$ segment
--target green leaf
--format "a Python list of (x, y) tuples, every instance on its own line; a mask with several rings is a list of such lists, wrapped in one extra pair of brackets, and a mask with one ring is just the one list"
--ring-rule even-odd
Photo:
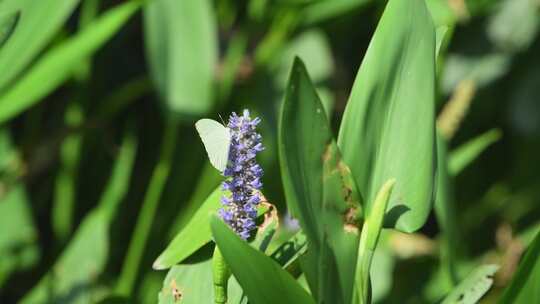
[(0, 231), (10, 233), (0, 233), (0, 288), (13, 272), (31, 266), (37, 259), (39, 255), (39, 250), (37, 244), (37, 240), (38, 232), (33, 221), (31, 207), (26, 190), (23, 184), (19, 183), (11, 184), (6, 176), (13, 174), (12, 170), (13, 166), (18, 160), (18, 156), (16, 151), (13, 147), (10, 139), (10, 135), (7, 129), (0, 129), (0, 171), (4, 177), (0, 182), (0, 218)]
[[(40, 58), (25, 75), (20, 78), (14, 85), (0, 95), (0, 123), (7, 121), (32, 106), (70, 77), (77, 66), (78, 62), (84, 59), (97, 50), (118, 31), (137, 10), (142, 3), (135, 1), (130, 1), (111, 9), (93, 22), (84, 30), (49, 51)], [(12, 41), (16, 41), (14, 36), (3, 49), (1, 55)], [(7, 66), (2, 60), (4, 56), (0, 56), (0, 66)]]
[(128, 188), (135, 157), (136, 144), (133, 136), (128, 135), (124, 140), (110, 179), (100, 201), (99, 205), (86, 216), (74, 234), (73, 238), (52, 268), (23, 299), (20, 303), (50, 303), (68, 301), (72, 303), (92, 303), (96, 302), (91, 292), (105, 267), (109, 249), (109, 230), (116, 208), (123, 198)]
[(168, 0), (157, 0), (149, 3), (144, 10), (144, 26), (146, 50), (152, 77), (165, 104), (167, 110), (177, 114), (196, 116), (209, 112), (213, 106), (213, 92), (212, 88), (218, 53), (217, 48), (216, 22), (213, 15), (211, 0), (188, 0), (184, 1)]
[(429, 13), (423, 0), (390, 0), (387, 5), (358, 72), (343, 118), (339, 134), (338, 144), (342, 152), (344, 161), (349, 165), (361, 191), (365, 196), (367, 214), (369, 214), (377, 191), (387, 179), (394, 177), (397, 181), (389, 203), (389, 209), (384, 225), (408, 232), (416, 231), (424, 224), (430, 211), (433, 191), (435, 163), (435, 127), (434, 118), (435, 66), (435, 30)]
[(11, 273), (20, 268), (25, 268), (34, 263), (37, 259), (39, 251), (37, 247), (37, 231), (33, 221), (30, 207), (25, 188), (22, 184), (17, 184), (10, 187), (7, 193), (2, 194), (0, 201), (0, 231), (5, 232), (0, 234), (0, 288)]
[(448, 31), (448, 27), (446, 26), (441, 26), (436, 28), (436, 47), (435, 54), (436, 58), (439, 58), (441, 47), (446, 37)]
[[(178, 265), (171, 267), (163, 283), (163, 287), (159, 293), (159, 304), (190, 304), (213, 303), (214, 297), (214, 292), (212, 278), (212, 267), (210, 258), (205, 260)], [(235, 279), (230, 277), (228, 287), (228, 304), (246, 304), (247, 302), (243, 296), (242, 290)], [(181, 301), (175, 301), (175, 295), (177, 295), (177, 299), (181, 299)]]
[(181, 262), (207, 243), (211, 240), (211, 232), (208, 224), (209, 216), (216, 213), (220, 206), (220, 200), (222, 193), (221, 187), (218, 187), (211, 193), (186, 225), (175, 237), (155, 261), (153, 265), (154, 269), (159, 270), (166, 269)]
[(90, 290), (96, 282), (100, 273), (104, 270), (108, 251), (108, 242), (109, 244), (108, 231), (109, 225), (103, 212), (98, 210), (94, 210), (84, 219), (81, 225), (77, 230), (73, 239), (52, 268), (26, 296), (22, 299), (21, 303), (49, 303), (65, 301), (69, 297), (71, 303), (93, 303)]
[(241, 239), (231, 230), (218, 217), (212, 217), (211, 222), (212, 233), (217, 244), (224, 258), (249, 299), (250, 303), (256, 304), (291, 303), (299, 304), (306, 303), (315, 303), (311, 298), (307, 292), (303, 290), (296, 280), (285, 271), (274, 261), (261, 252), (254, 249), (246, 242)]
[(437, 28), (443, 26), (453, 26), (457, 21), (457, 17), (454, 11), (448, 1), (444, 0), (426, 0), (426, 4), (429, 11), (433, 19), (434, 23)]
[(445, 298), (441, 304), (473, 304), (478, 302), (481, 298), (489, 289), (493, 283), (493, 276), (498, 270), (499, 266), (495, 265), (482, 265), (474, 270)]
[(500, 130), (496, 129), (493, 129), (488, 131), (465, 143), (451, 152), (448, 162), (449, 169), (448, 167), (449, 172), (452, 176), (456, 176), (458, 174), (466, 167), (471, 163), (487, 148), (491, 145), (496, 142), (500, 139), (502, 135)]
[(177, 303), (188, 304), (213, 303), (213, 296), (214, 298), (213, 287), (211, 260), (207, 260), (202, 262), (190, 264), (184, 264), (172, 267), (163, 283), (163, 287), (159, 294), (159, 304), (169, 303), (173, 304)]
[(18, 11), (13, 13), (1, 14), (0, 17), (0, 48), (3, 48), (2, 47), (11, 36), (11, 35), (14, 31), (17, 24), (20, 18), (20, 12)]
[(311, 289), (318, 301), (329, 303), (349, 303), (351, 299), (354, 279), (354, 268), (359, 237), (358, 228), (361, 210), (360, 197), (348, 167), (342, 162), (323, 107), (310, 80), (302, 60), (296, 59), (293, 66), (281, 113), (278, 143), (282, 176), (288, 207), (294, 217), (298, 219), (309, 243), (309, 248), (302, 266)]
[(0, 5), (0, 9), (8, 11), (21, 11), (20, 19), (12, 35), (2, 48), (0, 52), (0, 65), (2, 68), (2, 72), (0, 76), (0, 92), (5, 92), (7, 85), (17, 77), (50, 41), (51, 39), (71, 14), (79, 2), (79, 0), (42, 0), (38, 1), (30, 0), (4, 0)]
[(533, 299), (540, 299), (540, 230), (533, 241), (530, 245), (521, 262), (518, 269), (513, 278), (510, 284), (506, 289), (499, 303), (504, 304), (511, 304), (532, 303)]

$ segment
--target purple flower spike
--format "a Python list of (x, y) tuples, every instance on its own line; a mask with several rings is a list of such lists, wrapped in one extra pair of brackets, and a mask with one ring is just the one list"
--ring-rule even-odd
[(248, 110), (244, 110), (242, 116), (239, 116), (233, 112), (229, 119), (228, 127), (231, 134), (231, 143), (228, 162), (227, 166), (223, 173), (227, 180), (223, 182), (223, 190), (229, 190), (231, 195), (226, 195), (222, 198), (223, 208), (219, 210), (219, 215), (242, 239), (247, 239), (256, 227), (255, 222), (257, 213), (256, 208), (261, 200), (259, 191), (262, 187), (261, 179), (263, 172), (261, 167), (256, 161), (256, 154), (264, 149), (261, 141), (262, 137), (256, 131), (256, 127), (260, 122), (259, 118), (250, 119), (250, 114)]

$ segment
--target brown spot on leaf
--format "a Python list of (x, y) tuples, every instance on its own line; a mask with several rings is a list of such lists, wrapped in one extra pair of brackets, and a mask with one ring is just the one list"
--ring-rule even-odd
[(344, 224), (344, 231), (348, 233), (352, 233), (357, 234), (359, 233), (358, 222), (357, 216), (358, 210), (356, 207), (349, 207), (344, 214), (343, 218)]
[(264, 220), (259, 229), (264, 230), (270, 223), (275, 222), (276, 222), (276, 230), (279, 223), (279, 219), (277, 213), (277, 208), (272, 204), (266, 201), (266, 199), (262, 195), (261, 193), (262, 200), (261, 204), (268, 208), (268, 210), (264, 215)]
[(331, 159), (332, 155), (332, 142), (330, 142), (330, 143), (326, 145), (325, 150), (322, 156), (322, 159), (324, 163), (328, 162)]
[(181, 291), (178, 288), (175, 279), (172, 279), (170, 286), (171, 288), (171, 292), (174, 299), (175, 303), (182, 300), (183, 295)]

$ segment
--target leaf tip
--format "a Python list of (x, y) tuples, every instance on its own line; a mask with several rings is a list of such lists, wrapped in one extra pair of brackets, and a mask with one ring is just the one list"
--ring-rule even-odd
[(163, 264), (161, 255), (153, 262), (152, 267), (155, 270), (164, 270), (168, 268)]

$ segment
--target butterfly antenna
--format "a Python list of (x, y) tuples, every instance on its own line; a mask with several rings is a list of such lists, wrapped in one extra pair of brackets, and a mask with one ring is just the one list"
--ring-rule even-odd
[(227, 126), (221, 115), (218, 113), (218, 115), (220, 118), (224, 126)]

